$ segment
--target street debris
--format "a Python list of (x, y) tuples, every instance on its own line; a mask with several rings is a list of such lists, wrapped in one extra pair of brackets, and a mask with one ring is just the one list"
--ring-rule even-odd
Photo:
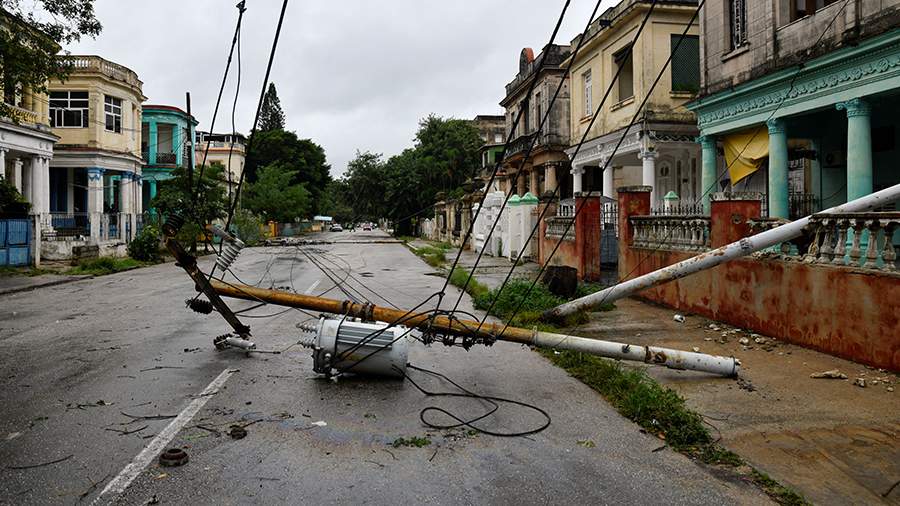
[(683, 323), (685, 322), (685, 318), (683, 315), (679, 314), (675, 314), (673, 318), (673, 320), (679, 323)]
[(128, 422), (133, 424), (133, 421), (144, 420), (160, 420), (176, 418), (177, 415), (160, 415), (162, 414), (154, 415), (149, 415), (137, 416), (128, 414), (124, 412), (120, 412), (122, 415), (132, 419), (132, 422)]
[(315, 421), (317, 422), (312, 422), (311, 425), (319, 427), (323, 427), (327, 426), (327, 423), (324, 421)]
[(148, 505), (154, 505), (159, 504), (160, 500), (156, 494), (155, 494), (145, 503)]
[(168, 449), (160, 455), (159, 460), (160, 465), (167, 467), (173, 467), (185, 465), (189, 460), (189, 456), (182, 448), (171, 448)]
[(749, 338), (745, 337), (744, 337), (739, 340), (739, 344), (744, 345), (744, 346), (749, 345), (750, 341)]
[(866, 381), (865, 379), (860, 377), (861, 378), (856, 378), (853, 383), (855, 385), (859, 387), (864, 388), (866, 387)]
[(119, 433), (121, 435), (128, 435), (139, 432), (149, 427), (145, 425), (139, 428), (131, 430), (126, 430), (106, 427), (105, 430)]
[(698, 353), (700, 352), (700, 348), (698, 347), (693, 347), (692, 350), (694, 353)]
[(394, 448), (404, 447), (412, 447), (421, 448), (429, 445), (432, 443), (430, 439), (425, 437), (412, 436), (414, 437), (406, 438), (400, 437), (395, 439), (391, 444)]
[(169, 369), (184, 369), (184, 367), (178, 366), (157, 366), (153, 367), (144, 369), (141, 369), (140, 372), (144, 372), (156, 370)]
[(66, 405), (66, 411), (74, 409), (84, 410), (85, 408), (100, 407), (110, 406), (115, 403), (108, 403), (101, 399), (93, 403), (82, 403), (70, 404), (72, 403)]
[(244, 426), (236, 425), (231, 425), (228, 433), (231, 438), (237, 440), (245, 438), (248, 434), (246, 429)]
[(59, 459), (46, 462), (39, 463), (19, 466), (6, 466), (7, 469), (14, 470), (20, 470), (36, 468), (43, 467), (55, 464), (71, 459), (75, 455), (71, 454), (67, 456)]
[(577, 444), (586, 448), (595, 448), (596, 444), (591, 440), (589, 439), (585, 439), (587, 440), (581, 440), (577, 441)]
[(845, 374), (836, 369), (825, 371), (811, 374), (809, 378), (820, 379), (846, 379), (849, 377)]
[(742, 377), (738, 377), (737, 383), (740, 388), (749, 392), (752, 392), (757, 390), (755, 386), (750, 381)]

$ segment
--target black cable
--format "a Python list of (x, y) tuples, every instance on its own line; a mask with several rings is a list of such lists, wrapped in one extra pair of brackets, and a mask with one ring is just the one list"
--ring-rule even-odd
[[(465, 426), (482, 434), (499, 437), (519, 437), (539, 433), (546, 429), (551, 423), (552, 419), (547, 411), (533, 404), (501, 397), (478, 394), (467, 389), (452, 380), (444, 374), (407, 364), (407, 368), (438, 377), (448, 382), (462, 392), (437, 392), (426, 390), (416, 382), (404, 371), (394, 366), (397, 371), (417, 389), (427, 397), (447, 397), (468, 398), (487, 402), (493, 406), (490, 410), (474, 418), (464, 419), (449, 411), (440, 407), (430, 406), (422, 409), (419, 415), (421, 423), (433, 429), (442, 430), (452, 429)], [(535, 428), (522, 431), (510, 432), (500, 432), (486, 429), (474, 424), (498, 412), (500, 403), (521, 406), (541, 414), (545, 420), (542, 424)], [(427, 420), (426, 415), (431, 412), (441, 413), (457, 422), (452, 424), (438, 424)]]
[[(540, 121), (536, 131), (531, 135), (531, 139), (517, 170), (513, 177), (516, 181), (522, 173), (526, 164), (529, 160), (537, 140), (553, 111), (553, 106), (567, 80), (561, 78), (548, 104), (547, 111), (539, 119)], [(458, 308), (464, 294), (487, 248), (482, 248), (477, 254), (475, 262), (471, 268), (454, 306), (454, 310)], [(575, 48), (568, 58), (569, 62), (564, 70), (564, 74), (568, 75), (587, 37), (581, 36)], [(509, 184), (509, 189), (497, 213), (502, 214), (513, 193), (513, 185)], [(592, 23), (602, 1), (598, 0), (588, 20), (584, 30), (586, 34)], [(494, 220), (486, 237), (485, 242), (489, 240), (500, 220)], [(543, 63), (535, 72), (534, 83), (538, 82)], [(474, 227), (476, 215), (469, 223), (469, 234)], [(448, 273), (447, 281), (449, 281), (456, 263)], [(468, 233), (461, 244), (465, 245), (468, 239)], [(651, 13), (656, 5), (656, 0), (650, 7)], [(457, 258), (461, 253), (464, 247), (460, 247)], [(518, 265), (514, 262), (513, 269)]]
[[(282, 6), (266, 69), (253, 124), (245, 151), (245, 157), (249, 159), (263, 104), (273, 62), (280, 35), (287, 6), (289, 0), (283, 0)], [(246, 170), (242, 170), (236, 190), (234, 198), (231, 204), (225, 226), (225, 231), (229, 228), (238, 202), (244, 179), (246, 174)]]

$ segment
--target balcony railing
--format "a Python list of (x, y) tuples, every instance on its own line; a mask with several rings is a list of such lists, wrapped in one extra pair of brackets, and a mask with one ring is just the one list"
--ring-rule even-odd
[(575, 199), (562, 199), (559, 203), (557, 210), (557, 217), (574, 217), (575, 213)]
[(156, 159), (155, 164), (168, 164), (175, 165), (177, 157), (175, 153), (171, 152), (156, 152)]
[(23, 123), (27, 123), (38, 124), (38, 114), (34, 111), (33, 111), (17, 106), (4, 102), (4, 105), (8, 107), (15, 119)]
[(92, 71), (101, 73), (116, 80), (122, 81), (132, 86), (141, 87), (142, 83), (139, 79), (136, 73), (124, 66), (111, 62), (100, 57), (87, 55), (88, 56), (68, 56), (66, 58), (72, 65), (75, 72), (82, 71)]
[(42, 239), (47, 240), (63, 240), (71, 238), (86, 237), (90, 237), (90, 218), (88, 213), (50, 213), (50, 228), (42, 228)]
[(808, 235), (813, 238), (803, 259), (806, 263), (817, 263), (858, 267), (892, 272), (897, 270), (897, 256), (893, 241), (894, 234), (900, 227), (900, 212), (821, 214), (812, 216), (808, 229)]
[(634, 216), (629, 219), (634, 229), (632, 247), (668, 250), (693, 251), (704, 251), (710, 248), (710, 218), (702, 215), (670, 215), (666, 216)]

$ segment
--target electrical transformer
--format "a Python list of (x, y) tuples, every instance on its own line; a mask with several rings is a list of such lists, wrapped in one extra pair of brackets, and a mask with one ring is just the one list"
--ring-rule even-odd
[(307, 335), (300, 340), (302, 344), (313, 349), (314, 371), (329, 376), (337, 372), (347, 372), (385, 376), (402, 377), (405, 371), (408, 357), (409, 329), (401, 326), (389, 326), (386, 322), (366, 323), (351, 319), (323, 318), (314, 325), (304, 325), (300, 327)]

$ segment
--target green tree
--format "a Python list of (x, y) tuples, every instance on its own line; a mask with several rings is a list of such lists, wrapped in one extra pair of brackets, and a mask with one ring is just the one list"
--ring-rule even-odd
[(310, 195), (303, 184), (294, 183), (297, 173), (284, 164), (275, 163), (259, 169), (258, 180), (249, 185), (243, 199), (243, 207), (263, 217), (266, 221), (289, 222), (307, 215), (310, 207)]
[(418, 130), (415, 138), (416, 142), (415, 147), (417, 154), (426, 170), (422, 175), (425, 179), (425, 184), (436, 192), (441, 191), (449, 192), (459, 187), (465, 180), (474, 176), (480, 167), (478, 150), (482, 144), (477, 129), (470, 121), (450, 118), (445, 119), (432, 114), (420, 121)]
[(331, 180), (325, 190), (320, 201), (319, 210), (319, 214), (330, 216), (338, 223), (346, 223), (354, 220), (354, 214), (352, 206), (353, 199), (350, 198), (348, 186), (345, 180)]
[(264, 96), (263, 103), (260, 113), (259, 124), (258, 130), (264, 132), (275, 130), (283, 130), (285, 126), (285, 118), (274, 83), (269, 83), (269, 86)]
[(31, 206), (14, 185), (5, 179), (0, 179), (0, 215), (27, 215), (30, 210)]
[[(46, 92), (49, 79), (66, 79), (72, 69), (71, 61), (56, 57), (61, 45), (75, 42), (85, 35), (94, 37), (100, 33), (102, 26), (95, 16), (93, 6), (94, 0), (38, 0), (31, 2), (19, 0), (0, 0), (0, 89), (1, 98), (13, 97), (25, 88), (41, 93)], [(10, 100), (0, 100), (0, 117), (14, 117), (12, 110), (4, 102)]]
[(154, 208), (164, 217), (176, 212), (185, 217), (185, 224), (178, 236), (179, 240), (190, 245), (192, 249), (196, 249), (197, 237), (203, 232), (202, 227), (218, 219), (225, 218), (227, 211), (227, 199), (224, 186), (221, 182), (224, 169), (222, 163), (214, 162), (204, 169), (203, 177), (199, 184), (199, 190), (196, 194), (198, 170), (193, 179), (194, 187), (189, 191), (187, 187), (188, 182), (186, 168), (176, 168), (172, 173), (172, 178), (159, 183), (157, 196), (149, 204)]
[(301, 139), (293, 132), (282, 130), (272, 130), (264, 132), (256, 132), (253, 137), (249, 155), (245, 165), (246, 177), (249, 182), (257, 181), (259, 168), (275, 164), (280, 164), (295, 174), (292, 184), (305, 184), (306, 189), (310, 194), (311, 212), (319, 212), (319, 202), (326, 187), (331, 180), (329, 165), (323, 148), (309, 139)]
[(367, 151), (363, 152), (357, 151), (355, 158), (349, 162), (344, 177), (346, 185), (346, 194), (352, 203), (353, 221), (365, 220), (374, 221), (386, 215), (390, 203), (385, 200), (386, 180), (385, 165), (380, 154)]

